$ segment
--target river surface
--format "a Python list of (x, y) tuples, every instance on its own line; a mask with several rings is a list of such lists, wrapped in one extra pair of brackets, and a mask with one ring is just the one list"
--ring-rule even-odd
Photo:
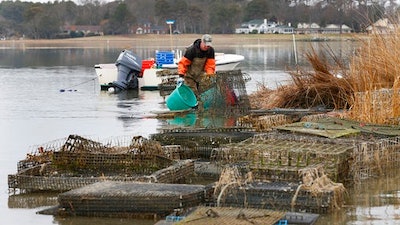
[[(16, 173), (18, 161), (23, 159), (38, 145), (67, 137), (72, 133), (99, 140), (130, 135), (139, 135), (148, 137), (169, 122), (147, 117), (150, 112), (155, 111), (166, 110), (165, 101), (158, 91), (139, 91), (115, 95), (100, 91), (94, 68), (96, 63), (114, 63), (121, 49), (111, 48), (52, 48), (26, 48), (22, 49), (0, 48), (0, 211), (1, 224), (14, 225), (38, 224), (43, 225), (85, 225), (94, 224), (98, 225), (113, 224), (154, 224), (154, 221), (144, 220), (79, 217), (62, 218), (36, 214), (40, 210), (57, 203), (56, 195), (49, 194), (11, 195), (8, 190), (7, 175)], [(398, 174), (395, 170), (392, 175), (369, 180), (348, 189), (349, 197), (345, 207), (337, 213), (321, 216), (317, 224), (400, 224), (400, 214), (399, 201), (400, 191)], [(219, 49), (215, 46), (219, 52), (242, 54), (246, 59), (237, 68), (250, 75), (251, 79), (247, 84), (247, 93), (252, 93), (262, 86), (273, 88), (280, 84), (284, 84), (289, 78), (286, 70), (298, 64), (305, 65), (304, 52), (312, 46), (320, 49), (318, 43), (298, 43), (296, 47), (290, 42), (273, 42), (261, 45), (234, 45), (229, 48)], [(330, 45), (340, 54), (344, 55), (354, 50), (352, 44), (335, 42)], [(144, 58), (153, 57), (156, 49), (141, 47), (132, 51)]]

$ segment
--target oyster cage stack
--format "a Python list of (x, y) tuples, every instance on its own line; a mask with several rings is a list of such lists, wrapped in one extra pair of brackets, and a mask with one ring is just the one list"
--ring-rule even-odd
[(17, 173), (8, 175), (8, 185), (11, 193), (27, 193), (41, 191), (64, 191), (85, 186), (86, 185), (101, 181), (126, 181), (159, 182), (171, 183), (180, 182), (194, 172), (194, 164), (192, 160), (185, 160), (177, 162), (165, 156), (163, 147), (156, 141), (148, 140), (140, 136), (132, 137), (127, 136), (115, 138), (101, 142), (94, 141), (77, 135), (70, 135), (67, 139), (59, 140), (36, 147), (34, 151), (27, 155), (26, 159), (19, 161), (18, 166)]
[[(301, 134), (276, 128), (264, 133), (257, 132), (251, 127), (197, 128), (182, 128), (170, 129), (153, 135), (148, 139), (138, 136), (126, 136), (97, 141), (76, 135), (71, 135), (67, 138), (38, 146), (23, 160), (18, 163), (18, 172), (8, 176), (9, 187), (12, 191), (21, 193), (47, 190), (54, 191), (66, 191), (58, 199), (63, 212), (73, 215), (124, 216), (151, 214), (163, 215), (199, 205), (210, 205), (218, 207), (266, 209), (302, 213), (330, 213), (343, 206), (346, 192), (343, 183), (353, 183), (372, 176), (380, 175), (388, 168), (399, 168), (399, 137), (376, 136), (372, 139), (356, 139), (352, 136), (337, 138), (328, 138), (315, 135)], [(288, 120), (285, 116), (263, 121), (266, 123), (281, 124)], [(192, 181), (204, 174), (207, 178), (199, 185)], [(321, 118), (313, 115), (314, 119)], [(265, 123), (264, 127), (271, 127)], [(204, 186), (205, 181), (210, 182)]]

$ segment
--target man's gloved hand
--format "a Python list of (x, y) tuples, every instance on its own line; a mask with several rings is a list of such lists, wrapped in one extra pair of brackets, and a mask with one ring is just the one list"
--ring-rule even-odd
[(177, 80), (176, 84), (179, 85), (185, 84), (184, 83), (184, 78), (180, 77), (177, 79)]

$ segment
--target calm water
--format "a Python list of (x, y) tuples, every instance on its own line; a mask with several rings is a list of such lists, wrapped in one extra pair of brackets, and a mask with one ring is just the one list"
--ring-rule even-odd
[[(40, 210), (56, 203), (56, 196), (47, 196), (43, 194), (10, 196), (8, 192), (7, 175), (15, 173), (17, 162), (22, 159), (37, 145), (66, 137), (71, 134), (83, 135), (97, 140), (126, 135), (141, 135), (147, 137), (169, 122), (150, 118), (146, 115), (153, 111), (165, 110), (164, 98), (156, 91), (141, 91), (111, 95), (99, 90), (93, 64), (114, 62), (121, 49), (26, 49), (22, 50), (0, 49), (0, 187), (0, 212), (1, 224), (16, 225), (38, 224), (45, 225), (55, 224), (81, 225), (94, 224), (98, 225), (113, 224), (154, 224), (154, 221), (140, 221), (129, 219), (89, 218), (81, 217), (61, 218), (35, 214)], [(398, 203), (398, 177), (394, 176), (366, 182), (355, 189), (349, 189), (350, 198), (346, 208), (332, 215), (322, 217), (318, 224), (400, 224), (400, 211)], [(296, 64), (292, 43), (271, 43), (263, 46), (237, 46), (230, 48), (217, 50), (229, 53), (236, 53), (244, 55), (246, 59), (238, 68), (250, 75), (252, 79), (247, 85), (247, 93), (253, 93), (261, 84), (273, 88), (289, 79), (284, 70)], [(144, 57), (154, 57), (154, 49), (138, 48), (133, 51)], [(300, 64), (304, 64), (304, 58), (300, 54), (311, 45), (299, 43), (297, 47), (298, 51), (297, 59)], [(346, 51), (353, 50), (342, 43), (333, 43), (334, 47)], [(60, 92), (61, 88), (68, 91)]]

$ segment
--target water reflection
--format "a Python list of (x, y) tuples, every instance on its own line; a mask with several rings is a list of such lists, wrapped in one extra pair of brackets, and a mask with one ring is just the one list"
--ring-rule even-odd
[(121, 109), (119, 113), (121, 115), (117, 116), (117, 119), (122, 121), (124, 127), (130, 127), (132, 118), (135, 111), (133, 110), (137, 110), (140, 106), (141, 105), (139, 99), (139, 90), (126, 90), (115, 94), (117, 97), (117, 107)]
[(91, 225), (89, 224), (98, 225), (149, 225), (153, 225), (158, 221), (152, 220), (144, 220), (128, 218), (118, 218), (98, 217), (54, 217), (54, 219), (53, 224), (66, 225)]
[[(149, 116), (152, 112), (166, 111), (165, 96), (156, 91), (130, 91), (112, 95), (100, 91), (97, 82), (82, 83), (95, 77), (94, 63), (114, 63), (121, 49), (116, 48), (82, 49), (27, 49), (23, 50), (7, 49), (0, 49), (0, 141), (2, 145), (0, 158), (1, 184), (3, 190), (7, 190), (7, 174), (15, 173), (16, 163), (25, 156), (30, 146), (66, 137), (70, 134), (76, 134), (101, 138), (126, 135), (139, 135), (148, 136), (156, 132), (166, 124), (170, 126), (187, 126), (218, 127), (235, 125), (234, 118), (209, 117), (199, 118), (193, 113), (178, 117), (161, 120)], [(399, 171), (395, 171), (393, 176), (383, 175), (375, 179), (365, 180), (358, 186), (348, 188), (349, 196), (345, 207), (338, 212), (322, 216), (317, 224), (396, 224), (400, 221), (399, 200)], [(288, 81), (287, 69), (296, 65), (295, 58), (295, 50), (292, 42), (272, 42), (249, 46), (236, 46), (216, 50), (221, 52), (243, 54), (246, 60), (237, 67), (252, 77), (251, 81), (246, 84), (247, 92), (251, 93), (263, 85), (273, 88)], [(76, 225), (91, 224), (154, 224), (154, 221), (142, 221), (114, 218), (66, 218), (39, 216), (35, 214), (40, 208), (46, 205), (54, 204), (54, 196), (45, 197), (34, 195), (9, 196), (4, 192), (0, 196), (1, 200), (0, 213), (3, 222), (9, 225), (20, 224), (40, 224), (44, 225), (57, 224), (63, 225), (72, 224)], [(318, 51), (323, 52), (323, 46), (316, 43), (297, 43), (297, 51), (300, 65), (308, 65), (303, 54), (312, 46)], [(333, 49), (344, 57), (356, 49), (356, 43), (350, 42), (329, 42)], [(134, 51), (145, 58), (154, 56), (156, 48), (133, 47)], [(73, 86), (80, 83), (76, 92), (59, 93), (59, 89)]]
[(118, 98), (120, 101), (123, 100), (129, 100), (137, 98), (139, 98), (139, 90), (125, 90), (127, 91), (122, 91), (118, 93), (117, 94)]
[(206, 114), (199, 115), (199, 114), (195, 112), (190, 112), (192, 113), (187, 113), (183, 115), (176, 116), (172, 119), (167, 119), (166, 121), (168, 125), (175, 127), (185, 127), (206, 128), (215, 128), (232, 127), (236, 126), (236, 124), (237, 118), (233, 116), (222, 116)]
[(177, 116), (172, 119), (167, 119), (166, 121), (169, 125), (181, 127), (188, 127), (195, 126), (197, 119), (197, 114), (195, 113), (188, 113), (186, 114), (181, 116)]
[[(216, 52), (232, 53), (244, 55), (246, 59), (240, 65), (241, 68), (246, 68), (246, 70), (280, 70), (288, 68), (292, 68), (297, 65), (304, 66), (308, 64), (305, 54), (313, 48), (318, 53), (324, 53), (332, 51), (334, 54), (342, 59), (347, 60), (349, 55), (353, 53), (358, 46), (358, 42), (344, 42), (340, 41), (330, 42), (296, 42), (296, 46), (293, 42), (288, 41), (284, 42), (277, 42), (271, 41), (256, 45), (243, 46), (239, 45), (233, 45), (233, 47), (216, 47)], [(42, 48), (19, 49), (0, 48), (0, 67), (10, 67), (14, 68), (31, 67), (79, 66), (84, 65), (90, 67), (100, 63), (114, 63), (122, 49), (118, 48)], [(152, 47), (145, 48), (142, 46), (129, 46), (129, 49), (144, 59), (151, 58), (155, 58), (155, 54), (157, 50), (170, 50), (168, 49), (160, 49)]]
[(57, 194), (55, 193), (32, 193), (30, 194), (21, 194), (13, 195), (8, 198), (8, 207), (11, 208), (22, 208), (33, 209), (43, 207), (48, 207), (53, 206), (58, 204), (57, 199)]
[(367, 179), (353, 185), (348, 184), (346, 188), (348, 193), (345, 205), (342, 209), (334, 213), (320, 217), (318, 224), (344, 224), (353, 225), (364, 224), (370, 225), (387, 224), (398, 224), (400, 219), (400, 210), (399, 206), (400, 200), (399, 192), (400, 182), (400, 170), (397, 168), (387, 169), (384, 175), (377, 177)]

